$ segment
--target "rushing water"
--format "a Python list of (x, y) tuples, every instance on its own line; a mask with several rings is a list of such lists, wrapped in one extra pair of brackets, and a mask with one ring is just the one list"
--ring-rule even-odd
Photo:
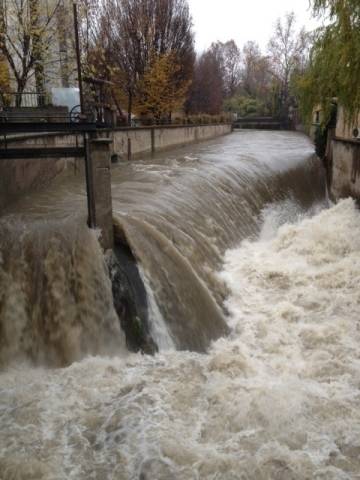
[[(359, 337), (360, 216), (350, 199), (328, 208), (325, 198), (323, 172), (306, 137), (292, 133), (246, 132), (116, 167), (113, 172), (113, 190), (116, 224), (139, 261), (148, 296), (152, 332), (161, 350), (154, 357), (127, 353), (109, 297), (112, 292), (104, 272), (104, 262), (93, 233), (76, 226), (85, 209), (80, 175), (57, 181), (51, 191), (31, 195), (8, 210), (1, 223), (2, 252), (0, 313), (2, 365), (0, 380), (0, 479), (190, 480), (291, 479), (360, 479), (360, 386)], [(66, 368), (45, 368), (55, 360), (72, 364)], [(229, 334), (220, 338), (226, 324)], [(27, 358), (36, 359), (37, 368)]]

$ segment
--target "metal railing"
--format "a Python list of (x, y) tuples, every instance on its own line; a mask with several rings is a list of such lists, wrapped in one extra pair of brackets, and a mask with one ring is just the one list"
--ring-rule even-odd
[(51, 98), (50, 94), (46, 93), (28, 92), (23, 92), (19, 93), (15, 92), (1, 92), (0, 97), (0, 107), (23, 107), (30, 108), (43, 107), (51, 105)]
[(83, 122), (94, 123), (101, 127), (109, 127), (114, 126), (113, 111), (110, 105), (103, 102), (100, 95), (88, 95), (85, 102), (83, 115), (81, 111), (80, 105), (76, 105), (69, 110), (67, 106), (55, 106), (52, 102), (52, 98), (50, 93), (25, 92), (20, 93), (12, 92), (0, 92), (0, 122), (9, 121), (33, 122), (36, 121), (51, 121), (76, 123)]

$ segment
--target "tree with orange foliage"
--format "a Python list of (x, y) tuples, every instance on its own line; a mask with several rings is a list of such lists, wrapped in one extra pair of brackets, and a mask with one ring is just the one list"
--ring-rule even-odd
[(168, 120), (172, 112), (183, 105), (191, 81), (179, 75), (181, 66), (174, 51), (161, 55), (153, 56), (151, 63), (146, 69), (139, 86), (138, 100), (136, 106), (136, 112), (142, 116), (152, 116), (157, 124), (165, 120)]
[[(91, 47), (95, 53), (97, 77), (105, 73), (110, 81), (116, 85), (112, 92), (118, 103), (126, 106), (128, 123), (130, 124), (133, 110), (141, 110), (150, 114), (147, 105), (150, 98), (159, 99), (155, 93), (156, 84), (167, 85), (168, 79), (172, 78), (175, 82), (173, 87), (177, 93), (167, 93), (168, 98), (183, 97), (182, 91), (187, 88), (192, 75), (194, 60), (194, 37), (192, 29), (192, 23), (187, 0), (101, 0), (81, 0), (91, 7), (90, 16), (96, 17), (96, 21), (91, 23), (90, 27), (94, 31), (90, 38)], [(174, 100), (170, 101), (162, 102), (169, 105), (167, 113), (173, 110), (171, 104), (178, 105)], [(150, 78), (150, 70), (158, 77), (154, 83)], [(159, 103), (153, 109), (159, 117)], [(176, 53), (176, 60), (172, 57)], [(161, 112), (166, 111), (161, 107)], [(83, 38), (89, 38), (87, 34)]]
[(10, 90), (9, 89), (10, 78), (9, 73), (9, 68), (6, 60), (4, 56), (0, 53), (0, 107), (6, 104), (6, 99), (5, 93)]

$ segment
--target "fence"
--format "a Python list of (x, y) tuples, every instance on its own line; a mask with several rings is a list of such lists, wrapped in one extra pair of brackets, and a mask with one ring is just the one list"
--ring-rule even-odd
[(1, 92), (0, 99), (0, 106), (5, 107), (32, 107), (30, 108), (38, 107), (42, 107), (46, 106), (51, 105), (51, 96), (47, 93), (25, 92), (18, 93), (14, 92)]

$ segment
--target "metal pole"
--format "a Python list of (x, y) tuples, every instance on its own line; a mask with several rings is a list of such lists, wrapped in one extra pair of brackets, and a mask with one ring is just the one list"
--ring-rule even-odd
[(88, 217), (88, 226), (91, 228), (96, 228), (96, 211), (94, 191), (94, 182), (93, 167), (91, 153), (91, 140), (88, 134), (84, 134), (85, 150), (85, 163), (86, 185), (87, 195)]
[[(96, 214), (94, 192), (94, 182), (89, 134), (85, 133), (83, 136), (83, 140), (85, 152), (85, 162), (86, 184), (87, 197), (88, 215), (88, 226), (91, 228), (96, 228)], [(81, 67), (80, 48), (78, 24), (77, 4), (76, 0), (74, 0), (73, 3), (74, 30), (75, 36), (76, 56), (77, 64), (78, 78), (80, 102), (80, 118), (83, 119), (84, 111), (84, 102)]]
[(73, 4), (74, 30), (75, 34), (76, 58), (77, 62), (78, 82), (79, 86), (80, 106), (81, 114), (85, 113), (84, 112), (84, 100), (83, 93), (82, 76), (81, 67), (80, 48), (79, 35), (78, 24), (77, 3), (75, 0)]

